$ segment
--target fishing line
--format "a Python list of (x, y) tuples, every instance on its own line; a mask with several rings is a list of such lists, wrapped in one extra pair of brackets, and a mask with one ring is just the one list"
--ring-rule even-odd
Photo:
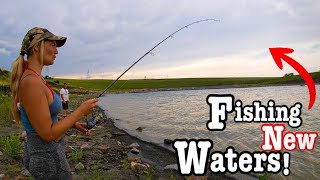
[[(122, 83), (122, 84), (118, 89), (122, 90), (120, 89), (130, 80), (128, 79), (126, 80), (124, 80), (126, 81)], [(132, 77), (134, 77), (134, 70), (131, 74)]]
[[(121, 80), (117, 82), (119, 83), (115, 84), (114, 83), (113, 90), (115, 91), (120, 90), (120, 92), (122, 88), (125, 84), (126, 86), (126, 83), (131, 79), (129, 78), (125, 80)], [(132, 76), (130, 77), (134, 77), (135, 71), (131, 71), (129, 75), (129, 77)], [(119, 82), (124, 81), (121, 83)]]
[(220, 20), (212, 19), (202, 19), (204, 20), (200, 20), (196, 21), (184, 26), (181, 28), (177, 30), (165, 38), (153, 47), (142, 56), (136, 61), (127, 69), (116, 79), (112, 82), (105, 88), (103, 92), (102, 92), (96, 97), (99, 98), (109, 89), (128, 71), (142, 59), (147, 55), (149, 54), (153, 56), (154, 56), (154, 53), (152, 53), (152, 49), (153, 50), (165, 41), (170, 38), (173, 38), (173, 35), (186, 28), (188, 28), (188, 27), (198, 23), (203, 22), (213, 21), (217, 22)]
[[(187, 28), (192, 25), (197, 24), (201, 22), (206, 22), (210, 21), (219, 22), (219, 20), (213, 19), (201, 19), (203, 20), (199, 20), (186, 25), (177, 30), (162, 40), (148, 51), (136, 61), (128, 68), (118, 77), (107, 86), (97, 97), (98, 98), (99, 98), (116, 83), (118, 80), (142, 59), (147, 55), (149, 54), (153, 56), (154, 56), (154, 52), (153, 54), (152, 51), (165, 41), (170, 38), (173, 38), (173, 34), (174, 35), (180, 31)], [(91, 121), (87, 116), (87, 128), (90, 129), (94, 127), (97, 123), (96, 119), (95, 121), (95, 116), (93, 112)]]

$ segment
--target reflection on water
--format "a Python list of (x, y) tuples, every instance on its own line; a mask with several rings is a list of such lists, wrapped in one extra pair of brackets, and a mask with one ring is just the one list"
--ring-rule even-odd
[[(267, 105), (268, 100), (273, 99), (277, 105), (286, 105), (290, 107), (297, 102), (301, 102), (303, 106), (301, 117), (303, 121), (302, 126), (297, 129), (292, 129), (286, 124), (286, 131), (302, 132), (305, 131), (314, 131), (319, 133), (320, 123), (320, 118), (319, 95), (317, 98), (314, 106), (311, 110), (307, 110), (309, 100), (309, 96), (307, 86), (281, 86), (277, 87), (240, 88), (224, 89), (187, 90), (183, 91), (171, 91), (140, 93), (114, 94), (108, 94), (100, 100), (99, 106), (106, 110), (107, 114), (112, 117), (119, 119), (115, 121), (116, 126), (125, 130), (132, 135), (136, 136), (144, 140), (156, 143), (162, 143), (165, 138), (173, 139), (180, 138), (192, 139), (209, 138), (213, 141), (215, 150), (225, 151), (228, 146), (234, 146), (237, 152), (246, 151), (260, 151), (260, 146), (262, 142), (262, 133), (260, 130), (261, 123), (236, 123), (233, 121), (235, 113), (229, 114), (225, 131), (207, 131), (206, 124), (209, 119), (209, 106), (206, 102), (206, 99), (209, 94), (234, 94), (235, 100), (241, 99), (244, 105), (252, 105), (253, 100), (259, 100), (263, 105)], [(291, 151), (291, 158), (290, 165), (291, 175), (285, 179), (320, 179), (320, 151), (319, 141), (318, 139), (314, 150), (302, 152), (298, 150)], [(276, 179), (284, 178), (279, 174), (271, 176)], [(144, 127), (143, 131), (139, 132), (134, 129), (140, 127)], [(319, 92), (319, 85), (316, 90)]]

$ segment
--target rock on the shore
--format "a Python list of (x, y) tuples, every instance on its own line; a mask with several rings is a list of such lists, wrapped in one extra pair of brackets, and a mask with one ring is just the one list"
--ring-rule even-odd
[(141, 163), (142, 162), (140, 157), (133, 155), (128, 155), (128, 160), (131, 164), (131, 162)]
[(120, 131), (116, 132), (112, 135), (118, 136), (122, 136), (126, 134), (125, 133)]
[(131, 144), (130, 143), (129, 148), (139, 148), (141, 146), (136, 142)]
[(110, 149), (111, 149), (111, 147), (106, 145), (98, 145), (100, 146), (95, 146), (95, 148), (96, 148), (103, 151)]
[(164, 144), (168, 145), (172, 144), (173, 140), (169, 139), (164, 139)]
[(0, 156), (4, 155), (3, 154), (0, 150)]
[(171, 165), (167, 165), (167, 166), (163, 168), (166, 170), (173, 170), (178, 171), (178, 165), (176, 164), (172, 164)]
[(81, 141), (77, 141), (76, 144), (78, 146), (80, 146), (80, 149), (91, 149), (95, 143), (95, 142)]
[(139, 154), (141, 152), (136, 148), (132, 148), (130, 151), (134, 154)]
[(27, 135), (26, 131), (23, 131), (20, 135), (20, 139), (22, 140), (26, 140), (27, 136)]
[(80, 149), (91, 149), (92, 147), (92, 145), (90, 145), (87, 143), (86, 143), (82, 145), (81, 144)]
[(72, 153), (70, 152), (75, 151), (75, 148), (71, 147), (73, 146), (67, 145), (65, 147), (65, 152), (68, 153)]
[(142, 174), (149, 168), (145, 165), (140, 163), (132, 162), (131, 163), (131, 169), (136, 172), (140, 174)]
[(26, 176), (30, 176), (31, 175), (29, 171), (25, 169), (26, 170), (21, 171), (21, 175)]
[(83, 164), (81, 162), (79, 163), (75, 166), (75, 169), (79, 170), (83, 170), (85, 168)]
[(0, 178), (4, 178), (5, 176), (5, 174), (0, 174)]

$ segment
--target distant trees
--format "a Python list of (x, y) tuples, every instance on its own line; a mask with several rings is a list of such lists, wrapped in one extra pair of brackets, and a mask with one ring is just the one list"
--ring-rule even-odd
[(292, 73), (286, 73), (286, 75), (285, 73), (283, 77), (290, 77), (295, 75)]
[(45, 78), (43, 79), (53, 79), (53, 78), (47, 75), (43, 77)]
[(60, 83), (59, 80), (54, 79), (54, 78), (47, 75), (43, 77), (45, 80), (51, 80), (51, 83), (53, 80), (54, 83), (59, 84)]

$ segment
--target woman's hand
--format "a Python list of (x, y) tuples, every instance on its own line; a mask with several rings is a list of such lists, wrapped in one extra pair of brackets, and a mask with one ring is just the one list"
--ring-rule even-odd
[(75, 126), (76, 129), (82, 132), (87, 135), (90, 135), (91, 133), (91, 131), (87, 129), (87, 124), (82, 122), (76, 122), (74, 126)]
[(97, 98), (93, 98), (95, 99), (91, 99), (87, 100), (80, 105), (79, 109), (81, 109), (81, 113), (82, 112), (84, 116), (88, 115), (92, 113), (95, 106), (99, 99)]

